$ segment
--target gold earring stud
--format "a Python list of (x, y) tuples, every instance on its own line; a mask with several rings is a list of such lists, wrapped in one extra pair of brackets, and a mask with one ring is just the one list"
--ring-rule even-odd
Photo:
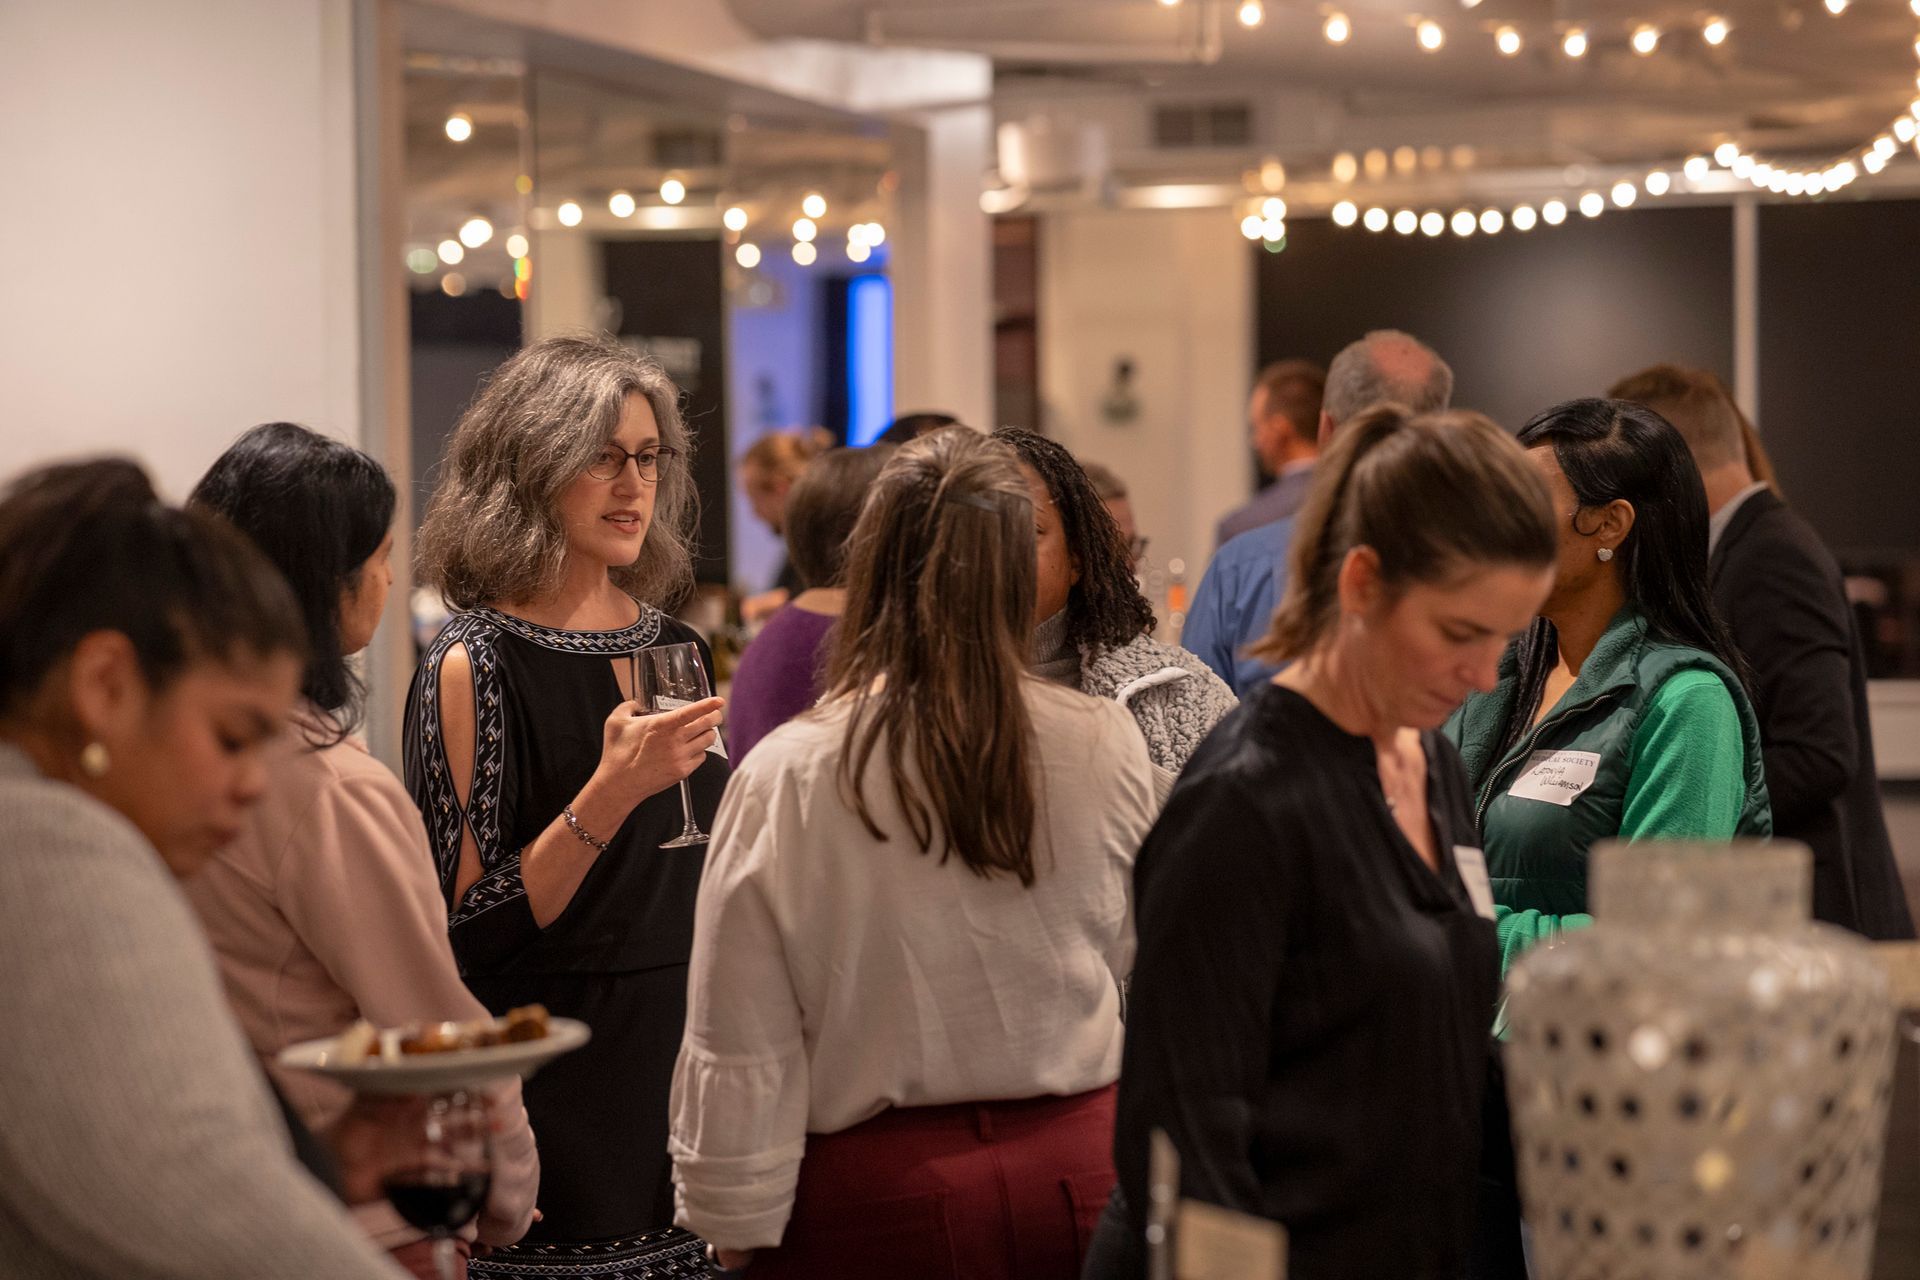
[(102, 743), (95, 741), (87, 744), (80, 753), (79, 762), (81, 770), (89, 777), (95, 779), (103, 778), (108, 772), (111, 766), (111, 760), (108, 750)]

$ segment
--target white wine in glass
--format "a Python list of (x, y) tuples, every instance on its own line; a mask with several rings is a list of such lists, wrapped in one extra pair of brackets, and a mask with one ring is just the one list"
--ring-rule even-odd
[[(651, 713), (669, 712), (710, 697), (709, 685), (696, 645), (688, 642), (647, 647), (633, 655), (637, 670), (633, 686), (644, 707)], [(679, 836), (662, 844), (661, 848), (687, 847), (706, 843), (710, 838), (699, 829), (692, 815), (688, 783), (684, 778), (679, 784), (683, 813), (683, 831)]]

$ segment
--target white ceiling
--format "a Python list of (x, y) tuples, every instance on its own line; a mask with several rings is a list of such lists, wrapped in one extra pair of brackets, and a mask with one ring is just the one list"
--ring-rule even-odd
[[(1266, 21), (1251, 31), (1235, 21), (1238, 0), (1184, 0), (1172, 9), (1155, 0), (728, 0), (737, 19), (765, 38), (810, 38), (978, 51), (994, 58), (995, 106), (1002, 119), (1099, 124), (1121, 180), (1235, 181), (1264, 156), (1279, 157), (1293, 173), (1321, 175), (1339, 150), (1468, 144), (1480, 168), (1536, 169), (1574, 165), (1669, 165), (1724, 140), (1793, 164), (1826, 164), (1869, 142), (1916, 97), (1916, 16), (1906, 0), (1856, 0), (1838, 17), (1811, 0), (1489, 0), (1469, 10), (1457, 0), (1266, 0)], [(1240, 101), (1252, 108), (1254, 138), (1249, 147), (1173, 154), (1151, 146), (1144, 103)], [(1920, 161), (1907, 147), (1883, 180), (1849, 188), (1848, 196), (1903, 189), (1920, 176)], [(1592, 32), (1592, 50), (1577, 62), (1559, 52), (1558, 35), (1576, 23)], [(1448, 38), (1437, 54), (1418, 48), (1413, 24), (1422, 17), (1439, 21)], [(1336, 7), (1352, 21), (1352, 39), (1337, 48), (1322, 38), (1321, 23)], [(1661, 44), (1650, 57), (1632, 53), (1627, 36), (1643, 21), (1663, 30)], [(1731, 20), (1734, 33), (1719, 49), (1704, 44), (1699, 26), (1714, 11)], [(1528, 46), (1515, 58), (1494, 50), (1492, 30), (1513, 23)]]

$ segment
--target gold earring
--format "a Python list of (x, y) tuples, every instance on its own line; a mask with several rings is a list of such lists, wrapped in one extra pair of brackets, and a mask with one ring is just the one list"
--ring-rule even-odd
[(102, 743), (95, 741), (87, 744), (80, 753), (79, 764), (82, 771), (89, 777), (95, 779), (103, 778), (109, 771), (112, 762), (108, 750)]

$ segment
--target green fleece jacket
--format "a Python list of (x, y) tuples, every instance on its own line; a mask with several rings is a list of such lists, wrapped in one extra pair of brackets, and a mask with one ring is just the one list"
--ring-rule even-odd
[(1474, 794), (1496, 907), (1503, 971), (1529, 947), (1588, 923), (1587, 862), (1591, 846), (1603, 839), (1721, 839), (1772, 834), (1757, 720), (1741, 683), (1729, 669), (1706, 652), (1651, 637), (1644, 619), (1629, 605), (1611, 621), (1574, 683), (1545, 717), (1504, 754), (1497, 751), (1512, 716), (1518, 713), (1518, 666), (1514, 650), (1504, 657), (1495, 691), (1470, 697), (1448, 722), (1446, 732), (1459, 746)]

